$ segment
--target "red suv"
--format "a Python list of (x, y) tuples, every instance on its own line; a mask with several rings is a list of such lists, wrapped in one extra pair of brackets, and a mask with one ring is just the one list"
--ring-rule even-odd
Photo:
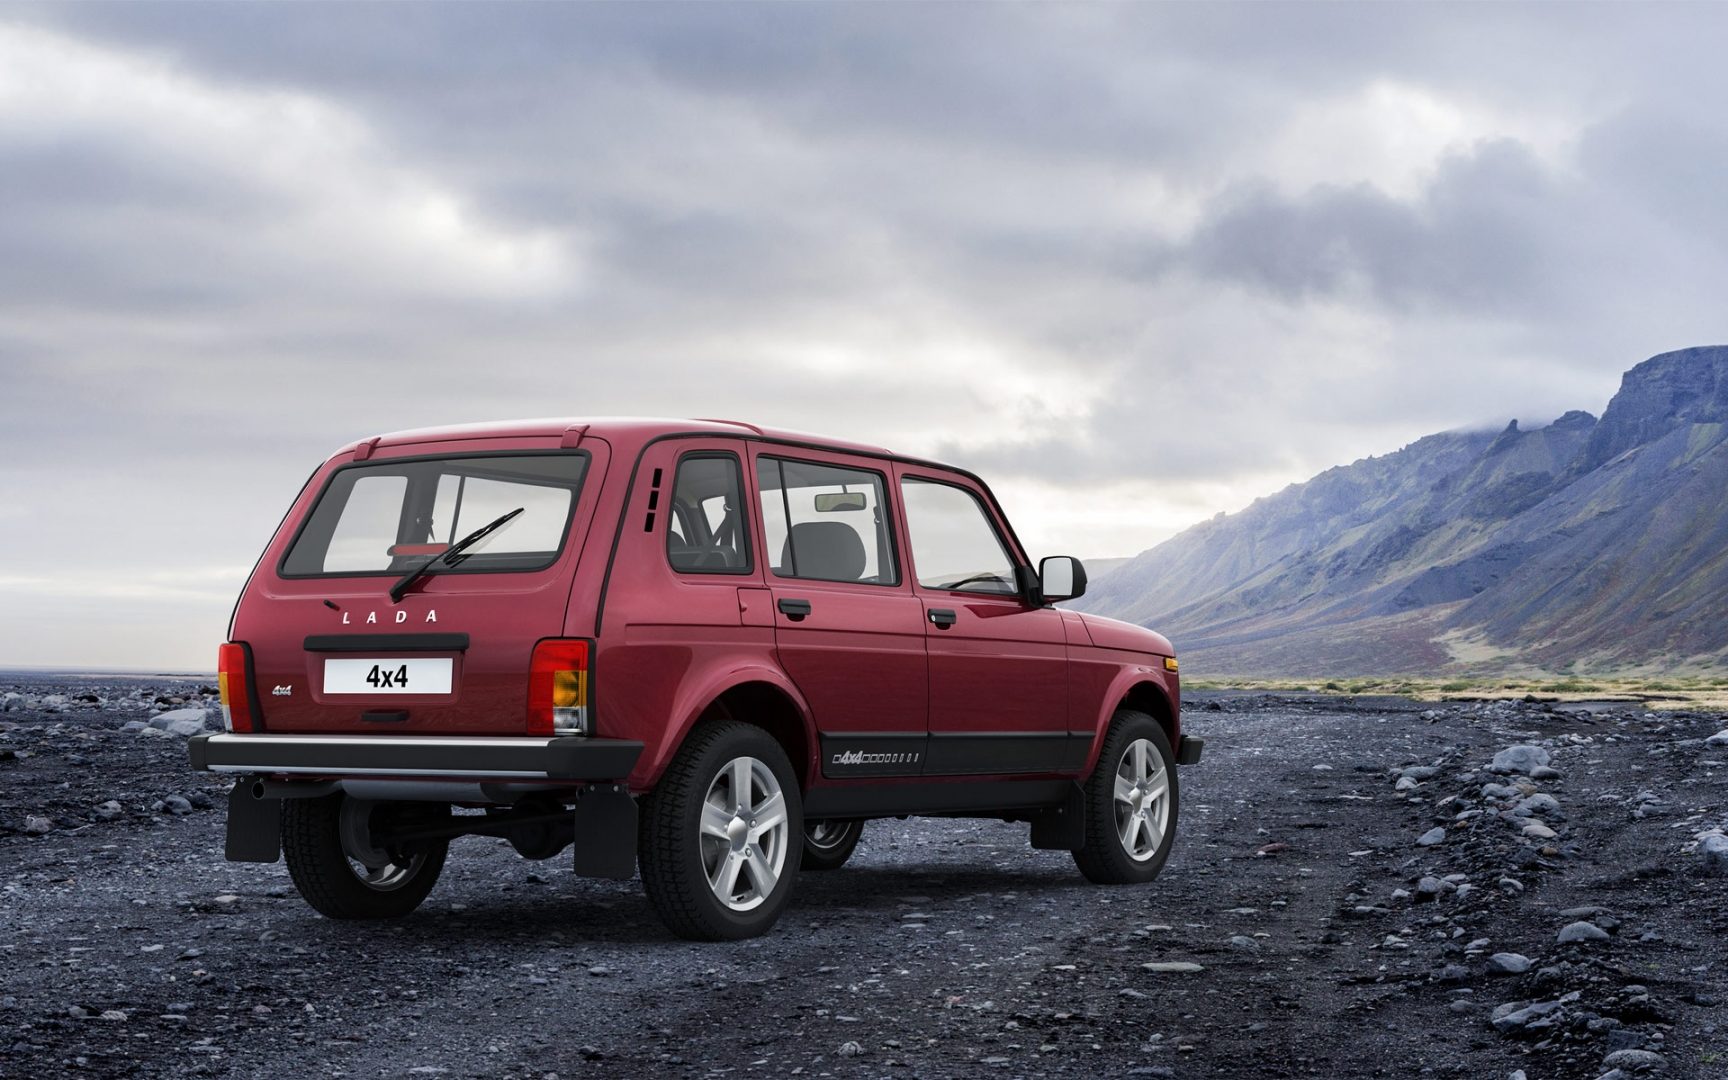
[(762, 934), (786, 905), (798, 870), (833, 870), (848, 859), (867, 819), (910, 814), (1029, 821), (1033, 847), (1068, 850), (1095, 883), (1147, 882), (1169, 854), (1178, 812), (1177, 765), (1199, 761), (1201, 741), (1180, 735), (1178, 667), (1168, 640), (1143, 628), (1051, 606), (1084, 592), (1085, 569), (1072, 557), (1045, 558), (1035, 571), (986, 484), (966, 471), (873, 448), (723, 421), (538, 421), (415, 431), (367, 439), (338, 451), (306, 483), (246, 584), (218, 658), (226, 732), (192, 740), (193, 767), (235, 775), (225, 849), (231, 861), (286, 861), (298, 890), (320, 913), (339, 918), (404, 916), (426, 898), (456, 836), (503, 836), (525, 857), (544, 860), (572, 847), (578, 874), (641, 879), (652, 905), (675, 934), (704, 940)]

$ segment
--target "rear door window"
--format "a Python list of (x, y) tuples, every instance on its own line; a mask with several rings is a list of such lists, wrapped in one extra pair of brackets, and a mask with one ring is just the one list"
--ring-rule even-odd
[(541, 454), (486, 455), (379, 462), (345, 467), (332, 476), (284, 559), (280, 571), (283, 577), (362, 575), (403, 573), (507, 513), (520, 509), (522, 513), (462, 553), (455, 565), (440, 567), (440, 573), (535, 570), (551, 565), (562, 551), (588, 462), (588, 455), (579, 451)]
[(792, 459), (760, 457), (757, 464), (765, 542), (773, 573), (780, 577), (886, 585), (896, 585), (899, 581), (881, 473)]
[(747, 573), (751, 571), (750, 546), (745, 524), (741, 468), (737, 456), (727, 453), (698, 452), (683, 456), (677, 467), (667, 529), (668, 561), (680, 573)]

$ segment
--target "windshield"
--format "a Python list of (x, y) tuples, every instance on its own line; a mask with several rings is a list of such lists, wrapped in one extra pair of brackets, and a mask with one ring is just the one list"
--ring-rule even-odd
[(459, 564), (439, 566), (439, 574), (485, 571), (525, 571), (548, 567), (561, 552), (588, 463), (587, 453), (577, 452), (470, 456), (371, 463), (340, 468), (331, 478), (283, 561), (280, 573), (285, 577), (402, 574), (447, 551), (455, 541), (520, 507), (521, 512), (463, 552)]

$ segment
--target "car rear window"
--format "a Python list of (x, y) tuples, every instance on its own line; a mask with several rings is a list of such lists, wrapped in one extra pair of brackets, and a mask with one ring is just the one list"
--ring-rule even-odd
[(395, 460), (347, 466), (337, 471), (326, 485), (279, 568), (283, 577), (335, 576), (404, 573), (500, 517), (520, 508), (522, 512), (462, 553), (459, 563), (438, 568), (440, 573), (535, 570), (550, 566), (562, 551), (589, 461), (584, 451), (527, 454), (492, 454)]

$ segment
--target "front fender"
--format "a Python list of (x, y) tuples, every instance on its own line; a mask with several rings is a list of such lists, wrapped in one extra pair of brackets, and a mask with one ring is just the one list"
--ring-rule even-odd
[(1103, 741), (1115, 712), (1120, 708), (1141, 706), (1143, 711), (1150, 695), (1163, 711), (1153, 713), (1163, 726), (1173, 753), (1179, 748), (1181, 734), (1178, 690), (1172, 683), (1173, 676), (1149, 665), (1136, 665), (1127, 667), (1113, 678), (1103, 696), (1099, 712), (1095, 720), (1093, 741), (1088, 755), (1085, 773), (1089, 776), (1096, 767)]

